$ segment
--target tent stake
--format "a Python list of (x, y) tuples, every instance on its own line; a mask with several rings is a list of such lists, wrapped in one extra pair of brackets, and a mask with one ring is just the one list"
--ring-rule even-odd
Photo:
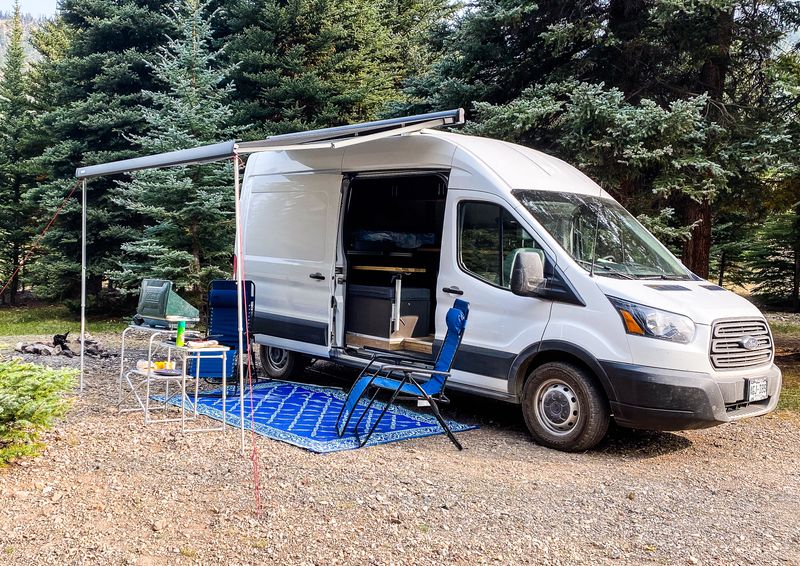
[(86, 311), (86, 283), (87, 261), (86, 252), (87, 222), (87, 182), (85, 177), (82, 182), (82, 228), (81, 251), (81, 336), (80, 359), (80, 378), (79, 391), (82, 395), (84, 387), (84, 369), (85, 347)]

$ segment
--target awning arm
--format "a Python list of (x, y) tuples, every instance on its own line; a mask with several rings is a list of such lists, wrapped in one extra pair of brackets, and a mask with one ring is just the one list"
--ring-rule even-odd
[(334, 149), (356, 145), (385, 138), (419, 131), (424, 129), (435, 128), (442, 124), (438, 121), (431, 121), (404, 127), (380, 131), (375, 133), (340, 139), (333, 141), (328, 141), (313, 143), (274, 146), (268, 145), (264, 146), (252, 145), (258, 142), (247, 142), (247, 147), (242, 150), (242, 144), (237, 144), (236, 149), (239, 154), (244, 154), (269, 151), (288, 151), (309, 150)]

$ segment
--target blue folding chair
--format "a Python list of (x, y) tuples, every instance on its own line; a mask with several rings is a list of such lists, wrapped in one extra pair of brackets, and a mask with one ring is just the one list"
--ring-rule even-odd
[[(337, 419), (337, 430), (339, 437), (343, 436), (361, 398), (371, 387), (374, 392), (354, 427), (354, 433), (358, 436), (361, 448), (365, 445), (389, 407), (402, 395), (404, 399), (411, 399), (427, 401), (439, 423), (458, 450), (463, 448), (441, 415), (436, 401), (449, 402), (443, 393), (444, 388), (463, 337), (469, 310), (469, 303), (460, 299), (456, 299), (452, 308), (448, 310), (446, 317), (447, 331), (444, 341), (435, 361), (431, 367), (392, 364), (380, 366), (375, 365), (379, 362), (396, 362), (402, 358), (386, 355), (375, 355), (362, 371), (351, 389)], [(391, 397), (364, 437), (358, 435), (359, 426), (370, 409), (381, 390), (391, 391)], [(418, 381), (417, 376), (426, 377), (425, 381)], [(402, 376), (399, 380), (393, 376)]]
[[(237, 288), (236, 281), (230, 280), (213, 280), (210, 285), (208, 296), (208, 324), (207, 333), (209, 339), (217, 340), (220, 344), (231, 348), (226, 358), (225, 365), (226, 378), (231, 378), (234, 374), (237, 360), (239, 343), (238, 336), (237, 297)], [(243, 322), (243, 330), (245, 334), (243, 344), (246, 351), (251, 339), (255, 300), (255, 284), (248, 280), (242, 282), (245, 293), (243, 308), (246, 318)], [(199, 352), (200, 368), (199, 377), (211, 381), (222, 380), (222, 360), (218, 358), (203, 359), (203, 353)], [(189, 360), (188, 375), (196, 375), (196, 363), (194, 357)], [(250, 363), (255, 363), (251, 358)]]

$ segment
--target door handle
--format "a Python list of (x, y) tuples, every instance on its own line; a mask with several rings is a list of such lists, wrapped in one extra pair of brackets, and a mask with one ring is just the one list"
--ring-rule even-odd
[(310, 274), (309, 277), (316, 280), (325, 280), (325, 276), (321, 273), (320, 272), (317, 272)]
[(442, 291), (449, 294), (462, 295), (464, 294), (462, 290), (456, 286), (449, 286), (451, 287), (446, 287), (442, 289)]

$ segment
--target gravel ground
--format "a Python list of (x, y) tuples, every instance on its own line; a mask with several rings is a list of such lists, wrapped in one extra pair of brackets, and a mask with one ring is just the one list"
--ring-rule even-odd
[[(480, 430), (459, 434), (467, 449), (459, 454), (443, 435), (321, 456), (259, 436), (256, 440), (261, 510), (257, 513), (252, 461), (239, 453), (236, 433), (180, 434), (178, 425), (144, 425), (140, 414), (119, 414), (115, 409), (118, 359), (90, 360), (86, 391), (60, 426), (46, 435), (47, 449), (41, 456), (0, 470), (0, 564), (599, 564), (800, 564), (800, 421), (791, 414), (777, 414), (706, 430), (681, 433), (650, 433), (616, 430), (598, 449), (582, 454), (565, 454), (539, 447), (529, 439), (517, 407), (462, 395), (456, 396), (446, 416), (480, 424)], [(344, 385), (350, 374), (318, 363), (298, 379)], [(0, 338), (0, 353), (20, 338)], [(54, 364), (77, 364), (77, 360), (40, 358)]]

